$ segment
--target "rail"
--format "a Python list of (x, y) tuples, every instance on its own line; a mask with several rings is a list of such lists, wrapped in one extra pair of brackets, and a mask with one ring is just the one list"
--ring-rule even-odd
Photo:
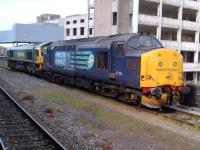
[(65, 150), (66, 148), (54, 137), (41, 125), (23, 108), (15, 101), (17, 100), (15, 100), (1, 87), (0, 86), (0, 90), (7, 98), (7, 99), (11, 100), (15, 105), (26, 117), (40, 132), (43, 135), (50, 141), (51, 141), (51, 145), (52, 143), (56, 149), (61, 150)]

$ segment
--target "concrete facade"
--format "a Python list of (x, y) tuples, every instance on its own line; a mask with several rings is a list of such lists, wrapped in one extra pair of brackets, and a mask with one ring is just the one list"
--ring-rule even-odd
[[(112, 21), (112, 12), (111, 14), (112, 6), (112, 1), (108, 0), (95, 0), (94, 6), (95, 10), (94, 17), (94, 35), (98, 35), (99, 36), (104, 35), (108, 35), (112, 34), (112, 25), (111, 27)], [(105, 17), (106, 19), (103, 18)], [(96, 30), (97, 29), (99, 30)]]
[[(150, 33), (154, 35), (159, 39), (160, 39), (164, 46), (175, 49), (181, 52), (183, 55), (185, 63), (184, 64), (184, 72), (186, 81), (195, 83), (200, 82), (200, 21), (200, 0), (94, 0), (94, 14), (95, 18), (94, 25), (94, 36), (103, 35), (107, 35), (124, 33), (133, 32), (133, 33), (140, 32), (146, 32)], [(113, 24), (116, 20), (117, 18), (117, 23)]]
[(6, 43), (11, 42), (9, 43), (16, 42), (46, 42), (51, 41), (64, 40), (64, 34), (63, 36), (64, 29), (63, 27), (56, 24), (43, 24), (38, 23), (34, 24), (14, 24), (12, 28), (12, 30), (6, 31), (0, 31), (0, 43)]

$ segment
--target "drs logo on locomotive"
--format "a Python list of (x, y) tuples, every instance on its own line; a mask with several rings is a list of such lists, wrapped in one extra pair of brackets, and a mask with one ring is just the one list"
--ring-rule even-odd
[(62, 67), (64, 67), (64, 69), (69, 70), (79, 69), (88, 70), (92, 69), (92, 68), (94, 64), (94, 54), (90, 51), (75, 51), (77, 52), (71, 51), (56, 51), (55, 53), (55, 57), (54, 62), (55, 66)]

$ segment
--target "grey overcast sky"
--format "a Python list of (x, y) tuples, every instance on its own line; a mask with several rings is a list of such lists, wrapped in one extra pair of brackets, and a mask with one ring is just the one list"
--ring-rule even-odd
[(8, 30), (11, 29), (13, 24), (16, 23), (32, 23), (36, 22), (36, 17), (44, 13), (51, 13), (58, 14), (64, 17), (68, 15), (78, 14), (82, 14), (87, 12), (87, 0), (0, 0), (0, 31), (4, 30)]

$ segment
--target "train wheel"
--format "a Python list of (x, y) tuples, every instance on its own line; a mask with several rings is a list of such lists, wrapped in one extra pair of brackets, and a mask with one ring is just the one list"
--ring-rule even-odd
[(132, 100), (134, 105), (140, 106), (141, 104), (141, 98), (138, 96), (137, 96), (133, 99), (132, 99), (132, 95), (131, 98)]

